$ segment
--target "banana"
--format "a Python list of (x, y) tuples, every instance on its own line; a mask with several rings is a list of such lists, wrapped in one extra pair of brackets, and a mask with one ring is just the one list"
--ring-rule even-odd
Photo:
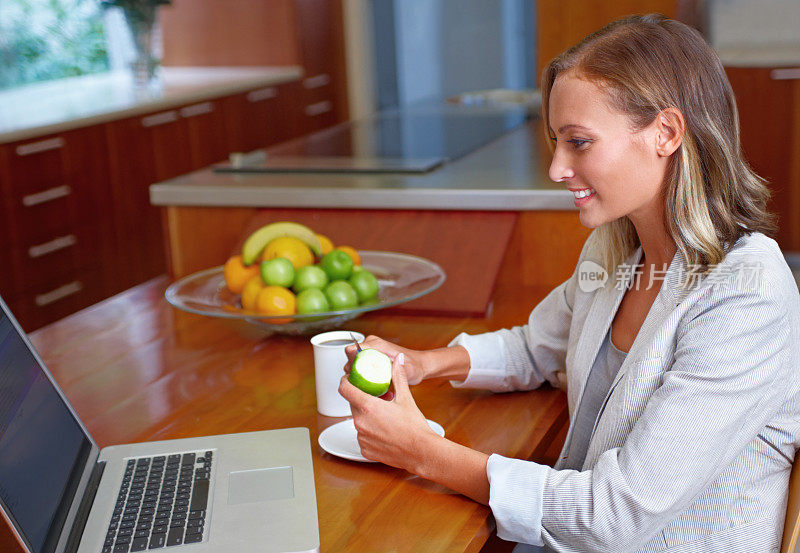
[(289, 236), (297, 238), (307, 244), (316, 257), (321, 257), (321, 244), (313, 230), (301, 224), (293, 222), (276, 222), (262, 227), (251, 234), (245, 241), (242, 248), (242, 260), (245, 265), (250, 265), (257, 260), (269, 242), (278, 237)]

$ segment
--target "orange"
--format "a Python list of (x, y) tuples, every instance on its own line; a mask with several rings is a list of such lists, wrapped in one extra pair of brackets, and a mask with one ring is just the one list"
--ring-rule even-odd
[(343, 251), (348, 254), (353, 261), (354, 265), (361, 265), (361, 260), (359, 255), (357, 251), (353, 247), (349, 246), (337, 246), (336, 249)]
[(257, 297), (260, 291), (266, 286), (260, 275), (257, 275), (248, 280), (241, 294), (241, 300), (243, 310), (254, 312), (257, 311)]
[(223, 272), (226, 285), (230, 291), (236, 294), (240, 294), (244, 288), (245, 284), (254, 276), (259, 275), (259, 265), (255, 264), (247, 267), (243, 264), (241, 255), (234, 255), (226, 261)]
[[(296, 300), (295, 296), (292, 292), (285, 288), (277, 286), (265, 286), (258, 294), (256, 302), (257, 311), (262, 314), (267, 315), (292, 315), (296, 313)], [(290, 319), (271, 319), (266, 321), (272, 323), (280, 323), (289, 322)]]
[(331, 240), (326, 236), (320, 234), (316, 234), (316, 235), (320, 242), (321, 246), (321, 255), (324, 256), (335, 248)]
[(262, 260), (267, 261), (279, 257), (287, 258), (294, 265), (295, 270), (314, 263), (314, 255), (309, 247), (301, 240), (297, 238), (289, 236), (276, 238), (269, 242), (264, 251)]

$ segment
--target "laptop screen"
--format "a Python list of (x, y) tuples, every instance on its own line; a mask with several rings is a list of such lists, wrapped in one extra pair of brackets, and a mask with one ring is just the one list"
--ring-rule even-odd
[(44, 553), (54, 550), (92, 444), (4, 311), (0, 308), (0, 497), (7, 514), (11, 517), (30, 548), (37, 553)]

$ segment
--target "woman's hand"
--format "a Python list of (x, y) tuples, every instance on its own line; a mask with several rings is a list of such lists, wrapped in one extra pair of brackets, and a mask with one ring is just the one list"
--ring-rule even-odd
[[(419, 351), (401, 347), (380, 338), (376, 336), (370, 335), (359, 345), (363, 348), (371, 348), (382, 352), (389, 356), (394, 362), (401, 352), (404, 356), (404, 371), (408, 384), (413, 385), (419, 384), (425, 377), (425, 369), (424, 364), (426, 356), (424, 351)], [(348, 360), (345, 366), (345, 372), (349, 374), (352, 362), (357, 352), (356, 345), (349, 345), (345, 350)]]
[[(415, 403), (410, 391), (404, 365), (404, 353), (397, 350), (392, 366), (392, 384), (389, 392), (380, 398), (365, 393), (350, 383), (346, 373), (341, 380), (338, 392), (350, 402), (355, 426), (362, 455), (368, 459), (415, 472), (426, 457), (425, 451), (433, 445), (431, 441), (440, 438), (430, 428), (424, 416)], [(372, 348), (376, 342), (368, 343), (369, 337), (364, 344)]]

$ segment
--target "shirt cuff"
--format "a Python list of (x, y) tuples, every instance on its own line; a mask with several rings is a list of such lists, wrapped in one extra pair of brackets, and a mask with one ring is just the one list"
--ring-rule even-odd
[(467, 378), (463, 381), (449, 381), (453, 387), (492, 389), (503, 383), (506, 376), (505, 350), (502, 338), (496, 333), (488, 333), (476, 335), (469, 335), (465, 333), (461, 333), (450, 342), (448, 346), (462, 345), (466, 350), (470, 359), (470, 368)]
[(490, 494), (489, 505), (496, 520), (497, 534), (501, 539), (540, 546), (543, 545), (542, 532), (542, 511), (544, 488), (548, 467), (532, 462), (508, 458), (492, 453), (487, 464), (487, 474), (490, 486)]

